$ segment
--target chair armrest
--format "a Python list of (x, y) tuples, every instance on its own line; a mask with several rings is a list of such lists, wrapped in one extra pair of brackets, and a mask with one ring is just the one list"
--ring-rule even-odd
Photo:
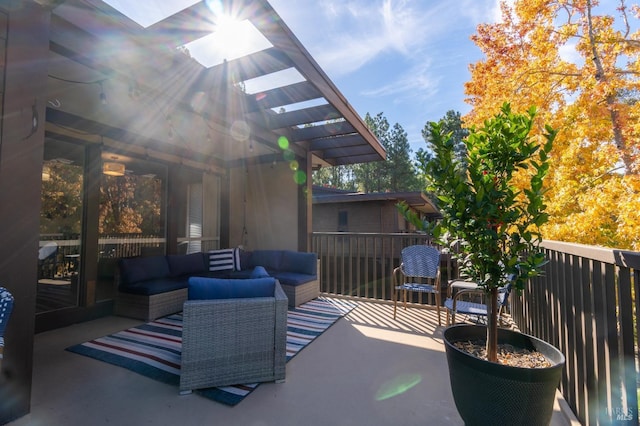
[(484, 297), (485, 293), (482, 289), (462, 289), (458, 291), (457, 291), (455, 295), (453, 297), (453, 310), (455, 311), (458, 300), (461, 296), (470, 295), (479, 295), (483, 297)]

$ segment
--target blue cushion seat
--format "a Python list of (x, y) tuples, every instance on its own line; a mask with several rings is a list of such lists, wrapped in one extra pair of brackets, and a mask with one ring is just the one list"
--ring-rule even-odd
[(283, 271), (278, 272), (273, 275), (279, 280), (281, 284), (285, 285), (294, 286), (300, 285), (317, 279), (317, 275), (312, 275), (293, 272)]
[(186, 279), (182, 278), (160, 278), (142, 281), (127, 285), (124, 289), (127, 293), (143, 295), (148, 295), (148, 296), (187, 288), (188, 282)]
[(195, 300), (225, 299), (236, 298), (273, 297), (275, 292), (275, 278), (271, 277), (248, 279), (226, 279), (195, 277), (191, 277), (188, 281), (188, 300)]

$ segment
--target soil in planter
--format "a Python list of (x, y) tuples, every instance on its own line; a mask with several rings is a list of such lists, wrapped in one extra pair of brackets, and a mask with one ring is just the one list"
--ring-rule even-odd
[[(543, 368), (552, 366), (551, 362), (542, 354), (539, 352), (521, 348), (517, 348), (509, 344), (498, 344), (498, 363), (511, 366), (523, 368)], [(452, 343), (455, 347), (478, 358), (486, 360), (486, 340), (476, 340), (474, 341), (461, 341)]]

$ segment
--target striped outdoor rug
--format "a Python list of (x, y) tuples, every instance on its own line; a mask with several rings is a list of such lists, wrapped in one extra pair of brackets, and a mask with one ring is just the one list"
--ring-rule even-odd
[[(181, 361), (181, 348), (182, 318), (181, 314), (175, 314), (129, 329), (67, 348), (70, 351), (122, 367), (156, 380), (178, 387)], [(332, 325), (340, 318), (350, 312), (356, 305), (351, 302), (322, 298), (318, 298), (294, 308), (289, 308), (288, 314), (287, 349), (287, 362)], [(257, 387), (259, 383), (254, 383), (197, 390), (198, 393), (210, 399), (229, 405), (236, 405)]]

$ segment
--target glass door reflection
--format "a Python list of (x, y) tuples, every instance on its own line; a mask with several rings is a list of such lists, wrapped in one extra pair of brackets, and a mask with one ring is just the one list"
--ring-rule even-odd
[(84, 151), (82, 147), (61, 141), (47, 140), (43, 164), (40, 219), (40, 237), (38, 255), (38, 279), (36, 313), (46, 312), (65, 308), (78, 306), (78, 287), (81, 264), (80, 254), (83, 202), (84, 166)]

